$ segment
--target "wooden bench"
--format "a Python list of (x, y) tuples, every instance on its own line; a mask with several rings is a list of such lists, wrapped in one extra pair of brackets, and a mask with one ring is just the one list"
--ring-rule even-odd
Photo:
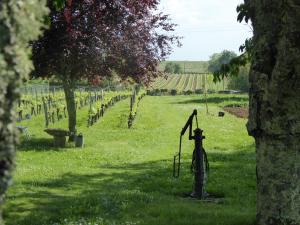
[(44, 130), (44, 131), (50, 135), (53, 136), (54, 140), (53, 145), (54, 143), (54, 147), (65, 147), (66, 145), (66, 137), (69, 136), (70, 136), (70, 132), (67, 130), (55, 128), (48, 128)]

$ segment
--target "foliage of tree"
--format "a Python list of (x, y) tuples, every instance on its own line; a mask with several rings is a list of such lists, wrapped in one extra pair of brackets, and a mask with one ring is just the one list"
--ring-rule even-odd
[[(231, 60), (237, 57), (236, 53), (231, 51), (225, 50), (220, 53), (216, 53), (211, 56), (209, 61), (208, 70), (208, 71), (212, 73), (217, 73), (215, 72), (220, 71), (223, 66), (228, 64)], [(221, 76), (216, 77), (218, 81), (229, 75), (226, 74), (226, 75), (221, 74)]]
[[(11, 0), (1, 0), (0, 3), (0, 108), (0, 193), (0, 210), (4, 200), (6, 190), (11, 183), (12, 173), (15, 161), (15, 148), (18, 138), (15, 122), (15, 113), (14, 109), (15, 103), (19, 98), (19, 89), (22, 79), (26, 79), (33, 67), (30, 59), (31, 49), (28, 45), (28, 42), (37, 38), (41, 34), (40, 29), (43, 25), (43, 19), (47, 11), (45, 6), (46, 2), (42, 0), (23, 1)], [(1, 210), (0, 215), (0, 224), (3, 224)]]
[(175, 25), (171, 23), (168, 16), (161, 13), (157, 12), (158, 0), (137, 1), (125, 0), (118, 1), (104, 0), (83, 1), (77, 0), (68, 0), (65, 5), (53, 5), (50, 0), (48, 7), (52, 10), (49, 17), (50, 25), (50, 29), (45, 32), (45, 35), (33, 44), (34, 50), (33, 58), (36, 69), (35, 76), (48, 76), (56, 75), (63, 83), (66, 97), (69, 120), (69, 129), (72, 133), (76, 133), (76, 110), (74, 97), (74, 93), (76, 81), (84, 78), (91, 81), (98, 77), (108, 76), (115, 72), (123, 79), (130, 77), (138, 83), (148, 83), (154, 78), (161, 74), (157, 69), (158, 62), (165, 59), (170, 53), (172, 43), (178, 42), (179, 38), (169, 33), (174, 30)]
[[(244, 43), (240, 46), (239, 51), (240, 49), (241, 54), (238, 56), (233, 57), (230, 61), (224, 64), (219, 68), (213, 72), (214, 78), (215, 81), (219, 81), (225, 77), (232, 76), (238, 76), (240, 69), (247, 65), (249, 63), (250, 63), (252, 58), (253, 42), (252, 38), (247, 38)], [(241, 4), (239, 5), (238, 5), (236, 10), (238, 14), (237, 19), (237, 21), (241, 23), (244, 21), (247, 23), (251, 22), (250, 17), (251, 13), (247, 4)]]
[(164, 70), (165, 73), (173, 73), (174, 71), (174, 64), (171, 62), (170, 62), (166, 64)]
[(164, 72), (167, 73), (173, 73), (178, 74), (183, 72), (183, 70), (180, 64), (178, 63), (168, 62), (165, 67)]
[(250, 65), (248, 64), (244, 66), (241, 66), (239, 69), (238, 75), (236, 76), (230, 76), (229, 79), (228, 87), (229, 89), (240, 90), (244, 92), (248, 92), (249, 90), (250, 85), (249, 84), (249, 75)]
[(183, 72), (183, 70), (180, 64), (176, 63), (174, 66), (174, 73), (178, 74)]
[(246, 12), (238, 19), (252, 22), (254, 34), (252, 39), (250, 81), (250, 105), (249, 120), (247, 126), (249, 134), (255, 138), (256, 147), (257, 181), (257, 225), (293, 225), (300, 224), (300, 183), (299, 174), (300, 168), (299, 157), (300, 135), (300, 57), (300, 13), (298, 0), (276, 1), (245, 0), (244, 8)]

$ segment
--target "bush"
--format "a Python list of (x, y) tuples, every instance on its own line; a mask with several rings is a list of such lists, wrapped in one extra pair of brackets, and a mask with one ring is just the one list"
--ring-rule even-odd
[(151, 90), (147, 90), (147, 94), (151, 96), (160, 96), (161, 95), (161, 91), (158, 89), (155, 89)]
[(249, 82), (249, 74), (250, 66), (248, 65), (245, 66), (240, 68), (240, 70), (238, 76), (234, 77), (230, 77), (229, 83), (228, 86), (229, 89), (240, 90), (244, 92), (248, 92), (250, 87)]
[(174, 73), (177, 74), (184, 72), (183, 71), (180, 65), (181, 64), (176, 64), (178, 63), (174, 64)]
[(195, 92), (197, 94), (203, 94), (203, 90), (201, 89), (196, 89)]
[(170, 95), (177, 95), (177, 90), (176, 89), (172, 89), (170, 93), (172, 94)]
[(190, 95), (194, 93), (190, 90), (186, 91), (185, 90), (184, 95)]
[(174, 73), (178, 74), (183, 72), (183, 70), (180, 64), (171, 62), (168, 62), (165, 67), (164, 72), (167, 73)]

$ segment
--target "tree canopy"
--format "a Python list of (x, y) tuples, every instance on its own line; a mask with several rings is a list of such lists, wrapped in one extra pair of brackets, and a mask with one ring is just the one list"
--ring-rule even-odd
[[(233, 57), (230, 61), (224, 64), (217, 70), (213, 71), (214, 79), (215, 81), (219, 81), (225, 77), (230, 76), (228, 75), (234, 76), (238, 76), (240, 72), (240, 68), (243, 68), (252, 61), (252, 52), (254, 47), (253, 44), (253, 39), (251, 38), (247, 38), (244, 43), (240, 46), (239, 51), (240, 49), (241, 54), (238, 56)], [(245, 21), (247, 24), (252, 22), (251, 21), (251, 17), (253, 17), (253, 10), (250, 6), (248, 1), (244, 1), (246, 2), (237, 6), (236, 10), (238, 14), (237, 19), (237, 21), (241, 23), (241, 22)]]
[(139, 1), (121, 0), (123, 1), (98, 0), (90, 1), (68, 0), (65, 5), (53, 4), (49, 0), (48, 7), (52, 10), (49, 19), (50, 27), (40, 39), (33, 43), (34, 51), (33, 58), (36, 70), (35, 76), (50, 76), (55, 75), (63, 79), (69, 78), (74, 79), (86, 78), (91, 80), (98, 76), (108, 76), (114, 71), (123, 79), (130, 77), (139, 82), (148, 83), (151, 79), (159, 74), (157, 68), (158, 62), (166, 58), (171, 51), (171, 44), (175, 42), (179, 43), (179, 38), (173, 35), (169, 35), (169, 31), (174, 31), (175, 25), (171, 23), (167, 15), (157, 12), (157, 7), (160, 1), (155, 0)]
[(82, 79), (86, 79), (94, 83), (101, 78), (111, 76), (114, 72), (123, 80), (130, 78), (138, 83), (148, 83), (160, 74), (158, 70), (158, 63), (163, 60), (170, 54), (172, 43), (180, 44), (178, 37), (169, 33), (175, 29), (175, 24), (171, 23), (169, 17), (165, 15), (157, 10), (158, 0), (137, 1), (125, 0), (116, 1), (106, 0), (94, 0), (90, 1), (72, 0), (65, 1), (48, 1), (48, 6), (51, 12), (48, 19), (50, 29), (46, 30), (43, 37), (33, 43), (33, 58), (35, 69), (34, 75), (43, 77), (56, 76), (62, 81), (66, 98), (69, 123), (69, 130), (72, 134), (76, 134), (76, 118), (75, 95), (76, 82)]
[[(216, 53), (211, 56), (209, 62), (208, 69), (211, 73), (215, 73), (219, 71), (220, 71), (223, 66), (228, 64), (233, 58), (237, 57), (236, 53), (235, 53), (231, 51), (225, 50), (220, 53)], [(219, 79), (226, 77), (224, 76), (216, 76), (214, 77), (218, 79), (216, 80), (221, 80)]]
[(165, 67), (164, 70), (165, 73), (176, 73), (176, 74), (184, 72), (183, 71), (183, 70), (180, 64), (178, 63), (168, 62)]

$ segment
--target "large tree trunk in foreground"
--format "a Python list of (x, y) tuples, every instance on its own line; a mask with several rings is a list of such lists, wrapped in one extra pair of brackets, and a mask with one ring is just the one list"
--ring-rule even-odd
[(245, 0), (250, 6), (250, 14), (254, 30), (254, 50), (252, 66), (250, 74), (250, 80), (251, 84), (250, 93), (250, 113), (248, 125), (247, 125), (249, 133), (255, 138), (257, 155), (257, 225), (300, 225), (300, 219), (300, 107), (300, 4), (299, 0), (285, 0), (279, 1), (267, 0), (263, 1), (259, 0)]
[[(2, 205), (4, 200), (6, 190), (11, 182), (12, 172), (14, 166), (15, 152), (15, 147), (17, 139), (17, 132), (15, 126), (15, 121), (14, 102), (18, 99), (18, 95), (17, 90), (18, 84), (17, 80), (13, 77), (6, 79), (1, 73), (0, 80), (0, 141), (0, 205)], [(2, 210), (0, 210), (0, 224), (3, 224), (2, 217)]]
[(29, 56), (31, 54), (31, 50), (28, 46), (28, 42), (36, 38), (40, 33), (40, 29), (47, 11), (45, 7), (46, 2), (43, 0), (35, 1), (0, 0), (0, 224), (3, 225), (2, 214), (2, 208), (5, 197), (5, 193), (12, 180), (12, 171), (14, 166), (16, 145), (17, 141), (17, 131), (15, 121), (14, 103), (19, 99), (19, 91), (21, 79), (27, 77), (32, 68), (32, 65)]
[(64, 80), (63, 83), (64, 91), (66, 100), (68, 116), (68, 127), (71, 134), (70, 137), (69, 141), (74, 141), (74, 136), (76, 133), (76, 112), (75, 93), (75, 82), (71, 80)]

